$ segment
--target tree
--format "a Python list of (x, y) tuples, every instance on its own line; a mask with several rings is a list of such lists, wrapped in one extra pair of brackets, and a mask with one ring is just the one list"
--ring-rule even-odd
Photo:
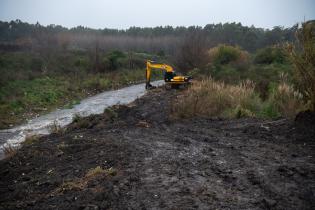
[(206, 37), (204, 32), (198, 29), (192, 29), (186, 36), (183, 41), (178, 48), (178, 50), (175, 59), (175, 63), (177, 67), (178, 67), (184, 72), (191, 70), (195, 68), (200, 68), (207, 64), (207, 59), (206, 52), (207, 54), (208, 45)]

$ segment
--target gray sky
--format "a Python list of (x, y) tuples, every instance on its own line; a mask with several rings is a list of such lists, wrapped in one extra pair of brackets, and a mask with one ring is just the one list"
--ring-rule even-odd
[(278, 25), (288, 27), (302, 21), (305, 15), (306, 20), (315, 19), (315, 0), (0, 0), (0, 20), (7, 21), (18, 19), (31, 23), (39, 22), (44, 25), (55, 24), (71, 27), (81, 25), (93, 28), (115, 28), (124, 29), (132, 26), (149, 27), (170, 25), (173, 26), (185, 26), (196, 25), (203, 26), (209, 23), (230, 22), (240, 22), (244, 25), (271, 28)]

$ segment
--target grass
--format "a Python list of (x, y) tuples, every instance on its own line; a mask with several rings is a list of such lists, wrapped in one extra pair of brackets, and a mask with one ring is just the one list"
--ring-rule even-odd
[[(157, 56), (153, 55), (138, 53), (132, 53), (132, 59), (124, 52), (99, 52), (100, 61), (99, 66), (96, 70), (92, 52), (79, 50), (69, 50), (67, 51), (57, 51), (41, 53), (35, 52), (4, 52), (0, 54), (0, 129), (9, 127), (22, 122), (26, 119), (33, 118), (38, 114), (48, 112), (59, 107), (70, 108), (79, 103), (81, 99), (86, 97), (106, 90), (115, 89), (141, 81), (145, 80), (145, 60)], [(109, 59), (113, 62), (108, 63)]]
[(87, 128), (90, 124), (90, 122), (88, 118), (80, 116), (81, 115), (77, 114), (73, 117), (73, 119), (72, 123), (75, 123), (75, 128)]
[(307, 105), (303, 101), (302, 95), (293, 89), (293, 87), (283, 83), (279, 84), (267, 100), (263, 101), (255, 90), (255, 84), (248, 80), (237, 85), (231, 85), (216, 81), (210, 78), (195, 83), (185, 92), (183, 96), (180, 96), (172, 106), (172, 118), (189, 118), (197, 116), (206, 117), (240, 118), (245, 117), (274, 118), (281, 116), (291, 118), (298, 112), (306, 109)]
[(99, 74), (88, 74), (84, 76), (73, 77), (67, 76), (44, 77), (31, 80), (18, 80), (9, 82), (4, 86), (0, 88), (0, 128), (7, 128), (11, 124), (16, 124), (21, 122), (25, 119), (34, 117), (38, 113), (44, 113), (59, 107), (70, 108), (79, 103), (80, 99), (84, 98), (102, 91), (113, 89), (128, 85), (134, 82), (142, 81), (144, 78), (143, 68), (138, 70), (125, 70), (114, 72)]
[(75, 99), (73, 100), (72, 100), (63, 107), (66, 109), (71, 109), (76, 105), (80, 104), (80, 100), (76, 99)]
[(223, 82), (215, 82), (212, 78), (208, 78), (192, 85), (184, 95), (173, 106), (173, 116), (177, 118), (199, 116), (212, 116), (229, 117), (233, 117), (242, 113), (241, 115), (252, 115), (259, 107), (261, 102), (258, 96), (254, 91), (254, 84), (249, 81), (243, 82), (242, 84), (234, 86), (235, 85), (228, 85)]
[(297, 86), (305, 98), (310, 102), (310, 107), (309, 105), (310, 110), (315, 111), (315, 33), (314, 35), (315, 27), (315, 21), (308, 21), (303, 23), (301, 28), (298, 30), (296, 35), (297, 39), (298, 47), (293, 44), (288, 46), (287, 49), (290, 55), (290, 58), (294, 66), (294, 75)]
[(118, 114), (113, 107), (108, 107), (104, 109), (104, 113), (107, 114), (105, 115), (109, 117), (109, 119), (113, 120), (117, 118), (118, 116)]
[(66, 129), (60, 126), (62, 125), (58, 124), (59, 123), (55, 120), (51, 126), (50, 124), (50, 129), (49, 127), (51, 133), (56, 134), (61, 134), (65, 133)]
[(38, 141), (40, 137), (41, 136), (35, 135), (27, 135), (25, 138), (25, 139), (22, 144), (25, 145), (30, 145)]
[(72, 122), (76, 122), (74, 123), (80, 122), (83, 118), (81, 115), (77, 114), (76, 113), (73, 117)]
[(304, 102), (303, 95), (299, 92), (292, 87), (294, 86), (282, 82), (273, 90), (267, 102), (265, 103), (269, 104), (269, 108), (270, 107), (277, 112), (282, 116), (289, 118), (294, 118), (296, 115), (298, 113), (309, 108), (308, 104)]
[(78, 178), (71, 181), (69, 181), (65, 182), (52, 193), (55, 194), (61, 193), (65, 191), (77, 190), (81, 190), (85, 189), (90, 181), (94, 180), (108, 176), (114, 176), (118, 173), (117, 172), (114, 168), (104, 169), (99, 166), (97, 166), (97, 167), (89, 169), (85, 175), (84, 177)]
[(14, 156), (17, 152), (17, 148), (12, 146), (13, 145), (10, 144), (3, 146), (3, 150), (5, 158), (6, 159)]

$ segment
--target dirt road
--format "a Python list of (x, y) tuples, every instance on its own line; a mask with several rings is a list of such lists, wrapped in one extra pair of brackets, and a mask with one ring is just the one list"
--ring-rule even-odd
[(170, 119), (170, 98), (176, 96), (176, 91), (166, 91), (157, 88), (128, 106), (115, 107), (102, 114), (82, 119), (70, 125), (66, 133), (54, 134), (42, 138), (26, 145), (12, 158), (0, 162), (0, 209), (205, 209), (315, 209), (315, 145), (314, 124), (300, 127), (292, 121), (282, 119), (275, 121), (267, 121), (255, 119), (244, 119), (228, 120), (199, 118), (181, 121)]

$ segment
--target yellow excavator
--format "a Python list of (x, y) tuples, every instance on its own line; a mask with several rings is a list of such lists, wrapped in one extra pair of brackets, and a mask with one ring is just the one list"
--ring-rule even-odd
[(163, 70), (164, 76), (164, 80), (166, 84), (167, 85), (168, 85), (172, 88), (177, 88), (181, 86), (186, 86), (190, 83), (192, 78), (188, 76), (177, 76), (175, 72), (171, 66), (163, 63), (158, 63), (153, 61), (147, 60), (146, 65), (146, 89), (151, 89), (155, 87), (150, 84), (151, 76), (151, 72), (154, 68), (155, 69)]

